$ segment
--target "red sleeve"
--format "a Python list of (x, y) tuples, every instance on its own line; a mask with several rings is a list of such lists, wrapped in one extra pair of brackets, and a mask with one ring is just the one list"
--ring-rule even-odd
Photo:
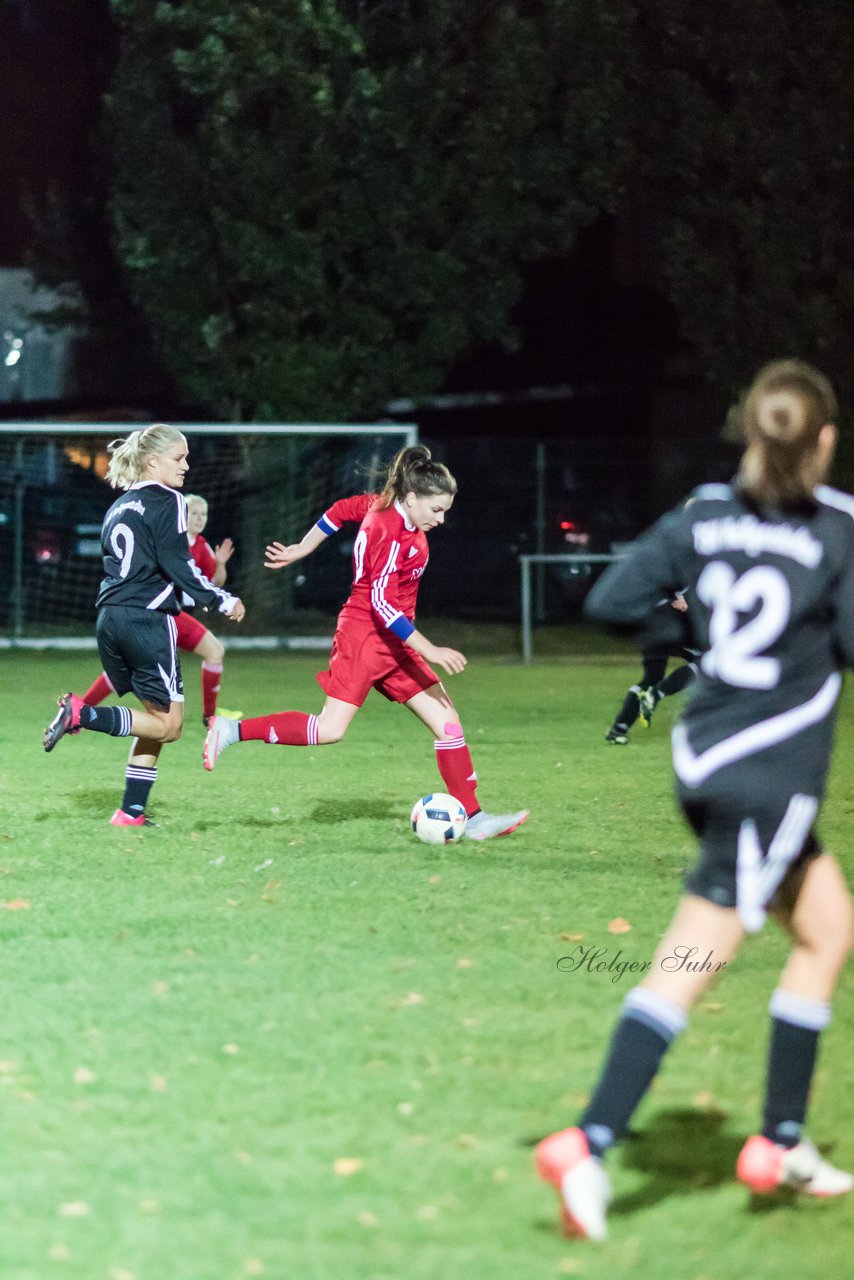
[(190, 550), (190, 556), (195, 563), (206, 577), (213, 580), (217, 567), (217, 562), (214, 554), (208, 543), (201, 535), (197, 536)]
[(361, 523), (378, 497), (376, 494), (365, 493), (341, 499), (332, 504), (317, 523), (325, 533), (337, 532), (343, 523), (352, 522)]
[(404, 641), (414, 631), (414, 625), (405, 616), (400, 606), (399, 587), (399, 572), (401, 553), (401, 544), (385, 526), (369, 519), (359, 535), (366, 534), (364, 550), (364, 570), (370, 583), (371, 605), (380, 622)]

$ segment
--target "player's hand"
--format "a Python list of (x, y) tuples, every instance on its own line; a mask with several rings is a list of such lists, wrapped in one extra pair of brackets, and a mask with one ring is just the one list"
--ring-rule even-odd
[(215, 558), (220, 565), (225, 565), (233, 554), (234, 548), (233, 542), (231, 538), (227, 536), (222, 543), (217, 545), (214, 550)]
[(231, 621), (241, 623), (245, 617), (246, 611), (245, 607), (242, 601), (238, 599), (230, 612), (225, 616)]
[(278, 542), (266, 546), (264, 567), (271, 569), (280, 569), (286, 567), (302, 557), (303, 553), (300, 548), (300, 544), (292, 544), (287, 546)]
[(460, 652), (448, 647), (430, 645), (429, 653), (423, 654), (429, 663), (438, 665), (449, 674), (459, 674), (464, 670), (467, 664), (467, 658)]
[(688, 612), (688, 604), (682, 596), (677, 595), (671, 603), (672, 607), (679, 612)]

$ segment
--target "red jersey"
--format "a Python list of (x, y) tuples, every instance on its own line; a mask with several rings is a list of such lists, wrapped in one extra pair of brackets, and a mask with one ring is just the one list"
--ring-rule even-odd
[(411, 523), (399, 503), (382, 510), (372, 509), (378, 495), (365, 494), (335, 502), (318, 523), (325, 533), (335, 532), (343, 521), (361, 519), (361, 525), (354, 544), (354, 578), (351, 593), (340, 614), (339, 623), (368, 623), (375, 628), (389, 631), (403, 641), (412, 633), (419, 581), (428, 563), (429, 555), (426, 535)]
[(198, 533), (190, 547), (190, 557), (208, 579), (213, 580), (217, 567), (217, 562), (213, 551), (202, 535)]

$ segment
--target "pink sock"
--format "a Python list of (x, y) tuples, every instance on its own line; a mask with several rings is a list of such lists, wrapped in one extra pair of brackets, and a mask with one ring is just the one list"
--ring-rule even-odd
[(201, 668), (203, 707), (203, 716), (206, 718), (214, 716), (216, 712), (217, 697), (221, 686), (221, 675), (223, 668), (223, 664), (214, 664), (203, 660)]
[(445, 726), (445, 733), (456, 735), (447, 740), (436, 740), (434, 743), (439, 771), (448, 793), (452, 795), (462, 803), (468, 816), (480, 808), (476, 795), (477, 778), (469, 750), (462, 733), (462, 726), (448, 722)]
[(96, 706), (114, 691), (113, 687), (106, 674), (102, 672), (89, 689), (82, 697), (83, 703), (90, 706)]
[(301, 746), (318, 745), (317, 716), (295, 711), (288, 711), (271, 715), (243, 719), (238, 722), (240, 741), (256, 740), (274, 744)]

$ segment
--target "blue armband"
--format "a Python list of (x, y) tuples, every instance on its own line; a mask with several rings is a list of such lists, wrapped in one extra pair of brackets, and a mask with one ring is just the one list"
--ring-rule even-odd
[(388, 629), (404, 642), (415, 630), (413, 623), (408, 620), (403, 614), (400, 614), (389, 624)]
[(316, 526), (324, 535), (329, 536), (339, 531), (339, 526), (337, 526), (330, 521), (325, 514), (316, 522)]

